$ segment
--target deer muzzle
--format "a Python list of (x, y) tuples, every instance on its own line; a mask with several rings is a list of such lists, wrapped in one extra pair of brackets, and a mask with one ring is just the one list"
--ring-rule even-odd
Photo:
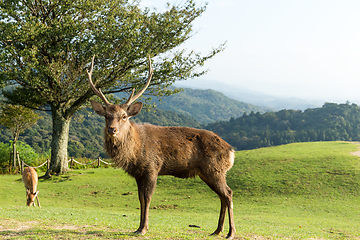
[(109, 127), (108, 130), (108, 134), (112, 136), (115, 136), (118, 131), (117, 132), (117, 128), (111, 127)]

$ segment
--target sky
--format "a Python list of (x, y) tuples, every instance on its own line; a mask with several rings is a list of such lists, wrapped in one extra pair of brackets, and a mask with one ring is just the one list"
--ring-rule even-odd
[[(207, 2), (207, 10), (194, 23), (193, 28), (197, 33), (181, 47), (207, 55), (212, 49), (227, 41), (226, 49), (207, 62), (205, 66), (210, 71), (207, 75), (200, 77), (204, 80), (217, 81), (226, 84), (253, 90), (276, 96), (339, 102), (360, 102), (360, 1), (343, 0), (209, 0), (195, 0), (198, 6), (202, 6)], [(182, 0), (142, 0), (141, 5), (163, 11), (167, 2), (177, 5), (186, 3)]]

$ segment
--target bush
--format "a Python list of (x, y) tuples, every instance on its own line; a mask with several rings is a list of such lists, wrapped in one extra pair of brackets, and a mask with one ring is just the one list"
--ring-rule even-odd
[[(40, 155), (35, 152), (35, 151), (32, 147), (25, 143), (18, 141), (16, 144), (16, 148), (19, 153), (20, 159), (20, 161), (24, 161), (27, 164), (32, 166), (36, 166), (39, 162)], [(10, 167), (10, 155), (13, 149), (12, 146), (12, 141), (8, 142), (10, 143), (4, 143), (0, 142), (0, 168), (6, 168), (6, 169)]]

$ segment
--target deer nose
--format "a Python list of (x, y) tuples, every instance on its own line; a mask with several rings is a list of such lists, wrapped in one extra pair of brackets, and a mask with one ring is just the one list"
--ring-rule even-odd
[(117, 129), (112, 127), (109, 127), (108, 129), (108, 133), (111, 135), (115, 135), (117, 131)]

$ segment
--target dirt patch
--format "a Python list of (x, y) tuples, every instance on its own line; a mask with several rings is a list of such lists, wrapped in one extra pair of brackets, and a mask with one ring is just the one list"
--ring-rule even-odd
[(28, 221), (22, 222), (11, 219), (1, 219), (0, 222), (0, 232), (10, 231), (13, 232), (17, 232), (24, 231), (37, 227), (41, 226), (47, 229), (64, 230), (77, 230), (81, 228), (81, 227), (76, 226), (67, 224), (63, 224), (47, 226), (43, 224), (42, 224), (38, 221)]
[[(360, 157), (360, 150), (359, 151), (352, 152), (349, 154)], [(360, 145), (360, 143), (360, 142), (348, 142), (351, 143), (355, 144)], [(360, 149), (360, 146), (358, 148)]]
[(23, 231), (32, 228), (37, 225), (40, 223), (38, 221), (34, 221), (22, 222), (10, 219), (2, 219), (0, 222), (0, 231)]
[(355, 151), (357, 152), (351, 152), (352, 155), (360, 157), (360, 151)]
[(72, 225), (64, 225), (62, 226), (54, 226), (50, 227), (53, 229), (60, 230), (78, 230), (79, 228), (79, 227)]

